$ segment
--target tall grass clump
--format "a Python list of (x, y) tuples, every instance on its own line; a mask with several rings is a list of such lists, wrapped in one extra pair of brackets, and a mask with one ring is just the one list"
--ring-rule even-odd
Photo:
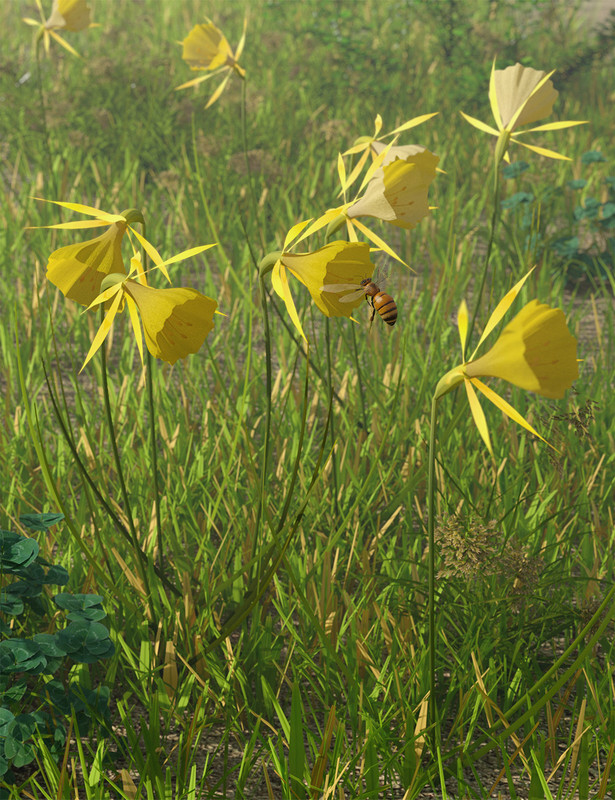
[(371, 2), (350, 9), (316, 0), (288, 3), (34, 1), (2, 6), (2, 105), (3, 268), (0, 382), (4, 397), (0, 444), (0, 625), (0, 792), (6, 798), (234, 798), (609, 797), (613, 790), (615, 699), (612, 680), (613, 546), (613, 186), (607, 140), (610, 65), (596, 68), (595, 52), (612, 59), (608, 25), (588, 37), (582, 17), (548, 3)]

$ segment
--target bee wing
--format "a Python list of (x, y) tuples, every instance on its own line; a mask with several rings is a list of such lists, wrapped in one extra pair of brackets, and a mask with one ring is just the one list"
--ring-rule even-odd
[(358, 287), (353, 283), (343, 283), (339, 284), (327, 284), (321, 287), (320, 286), (320, 291), (340, 294), (344, 292), (348, 292), (337, 300), (341, 303), (348, 303), (356, 301), (360, 297), (365, 294), (364, 287)]

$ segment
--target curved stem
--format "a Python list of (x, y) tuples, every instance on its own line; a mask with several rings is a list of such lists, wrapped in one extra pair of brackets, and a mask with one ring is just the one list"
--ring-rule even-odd
[(436, 429), (438, 398), (434, 396), (432, 400), (431, 412), (428, 466), (428, 493), (427, 498), (428, 508), (428, 598), (429, 632), (429, 705), (431, 713), (431, 722), (435, 724), (435, 730), (434, 734), (436, 743), (438, 739), (438, 729), (439, 725), (435, 686), (436, 661), (435, 596), (435, 461)]

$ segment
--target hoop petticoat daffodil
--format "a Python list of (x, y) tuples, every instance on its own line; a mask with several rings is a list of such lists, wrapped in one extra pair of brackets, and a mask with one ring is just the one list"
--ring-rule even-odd
[[(340, 299), (355, 290), (361, 288), (361, 281), (373, 275), (374, 265), (370, 259), (370, 249), (368, 243), (334, 241), (313, 252), (298, 254), (287, 252), (271, 253), (261, 261), (260, 270), (261, 276), (272, 271), (272, 287), (285, 303), (290, 318), (303, 339), (307, 342), (288, 283), (288, 272), (305, 285), (319, 309), (328, 317), (350, 317), (353, 310), (364, 300), (364, 294), (359, 294), (354, 302), (341, 303)], [(307, 221), (294, 227), (286, 237), (285, 247), (295, 239)], [(327, 291), (327, 286), (336, 286), (347, 284), (346, 291)]]
[(554, 151), (525, 143), (519, 137), (529, 133), (557, 130), (583, 124), (588, 121), (561, 121), (538, 126), (520, 131), (520, 127), (540, 120), (550, 115), (558, 93), (554, 88), (550, 78), (556, 70), (548, 73), (523, 66), (518, 63), (503, 70), (495, 70), (495, 58), (490, 76), (489, 99), (497, 130), (483, 122), (461, 112), (462, 116), (472, 125), (482, 131), (497, 136), (496, 163), (503, 159), (509, 163), (508, 147), (511, 140), (540, 155), (561, 160), (572, 160)]
[(473, 418), (489, 452), (493, 454), (487, 423), (475, 391), (477, 389), (513, 420), (542, 440), (546, 441), (514, 408), (479, 379), (483, 377), (498, 377), (522, 388), (549, 398), (561, 398), (578, 376), (577, 342), (568, 330), (564, 313), (536, 300), (531, 301), (506, 325), (492, 348), (483, 356), (475, 358), (476, 352), (482, 343), (499, 323), (519, 292), (530, 272), (512, 288), (498, 305), (489, 319), (478, 344), (470, 359), (465, 362), (465, 351), (468, 326), (468, 313), (465, 301), (460, 306), (458, 317), (463, 363), (446, 374), (438, 383), (434, 396), (437, 400), (463, 382), (465, 386)]
[(228, 74), (209, 99), (205, 107), (209, 107), (218, 99), (225, 87), (232, 73), (236, 72), (241, 78), (245, 78), (245, 69), (238, 63), (245, 44), (247, 21), (245, 16), (243, 34), (234, 53), (226, 38), (220, 30), (208, 19), (207, 24), (197, 24), (181, 43), (183, 47), (182, 57), (192, 70), (205, 71), (209, 73), (198, 77), (178, 86), (175, 90), (180, 90), (198, 85), (214, 76), (228, 70)]
[(46, 278), (63, 292), (66, 297), (82, 305), (89, 305), (99, 294), (102, 280), (110, 273), (126, 273), (121, 250), (123, 236), (127, 230), (135, 236), (155, 265), (159, 267), (166, 278), (170, 280), (164, 261), (158, 252), (132, 225), (138, 223), (143, 224), (143, 215), (138, 209), (131, 209), (119, 214), (111, 214), (95, 208), (80, 204), (46, 200), (35, 198), (93, 217), (90, 221), (74, 221), (41, 227), (60, 229), (83, 229), (109, 226), (103, 234), (90, 240), (64, 246), (51, 253), (47, 266)]
[(45, 52), (49, 54), (50, 38), (54, 39), (65, 49), (72, 54), (79, 57), (77, 51), (61, 36), (55, 31), (64, 30), (72, 32), (78, 32), (90, 26), (90, 8), (85, 0), (54, 0), (50, 16), (45, 21), (44, 14), (40, 0), (36, 0), (41, 18), (40, 22), (31, 18), (22, 18), (26, 24), (39, 28), (37, 40), (43, 39)]
[[(89, 304), (88, 310), (105, 303), (107, 312), (95, 336), (82, 368), (83, 369), (103, 343), (117, 314), (127, 307), (142, 363), (143, 355), (141, 324), (142, 323), (147, 348), (152, 355), (171, 364), (199, 350), (213, 326), (213, 317), (217, 307), (216, 301), (190, 288), (154, 288), (147, 285), (140, 258), (136, 256), (131, 259), (131, 273), (112, 273), (106, 276), (101, 284), (102, 292)], [(203, 251), (209, 246), (192, 248), (168, 260), (166, 264), (175, 263)]]

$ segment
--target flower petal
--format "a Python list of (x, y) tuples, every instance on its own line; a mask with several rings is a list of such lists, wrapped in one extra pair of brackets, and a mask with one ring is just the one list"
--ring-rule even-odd
[(62, 247), (52, 253), (49, 257), (46, 276), (68, 298), (83, 305), (89, 305), (100, 292), (100, 285), (105, 276), (111, 273), (126, 273), (121, 250), (121, 242), (127, 226), (122, 217), (122, 222), (115, 222), (101, 235), (91, 240)]
[(479, 389), (483, 395), (514, 421), (539, 438), (547, 444), (549, 444), (527, 421), (523, 416), (500, 396), (476, 378), (472, 378), (471, 383)]
[(291, 320), (302, 337), (306, 342), (307, 339), (300, 322), (295, 304), (288, 284), (288, 280), (285, 268), (279, 259), (275, 264), (272, 271), (272, 287), (284, 302)]
[(103, 343), (109, 331), (123, 299), (123, 291), (118, 291), (114, 300), (106, 314), (96, 334), (80, 371), (82, 371)]
[(472, 415), (479, 432), (491, 455), (493, 456), (493, 452), (488, 428), (485, 416), (477, 396), (470, 381), (465, 378), (464, 383)]
[(498, 304), (492, 313), (487, 323), (476, 348), (470, 359), (471, 361), (482, 343), (499, 323), (502, 319), (519, 293), (522, 287), (534, 268), (532, 268), (522, 279), (515, 284)]
[(483, 356), (465, 365), (465, 374), (470, 378), (486, 376), (498, 377), (520, 387), (550, 398), (561, 398), (578, 376), (577, 352), (577, 342), (568, 330), (564, 313), (534, 299), (525, 306), (505, 328), (492, 348)]

